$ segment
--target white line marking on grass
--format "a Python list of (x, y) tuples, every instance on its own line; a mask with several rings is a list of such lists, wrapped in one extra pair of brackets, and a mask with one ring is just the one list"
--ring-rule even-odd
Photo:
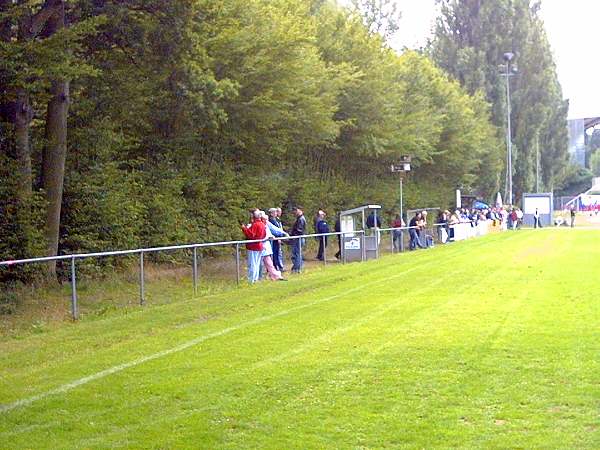
[(331, 301), (374, 285), (382, 283), (402, 276), (421, 268), (417, 266), (381, 280), (374, 281), (329, 297), (298, 306), (266, 316), (255, 319), (203, 336), (196, 338), (169, 349), (109, 368), (91, 375), (84, 377), (51, 390), (34, 396), (16, 401), (12, 403), (0, 406), (0, 413), (5, 413), (20, 407), (28, 406), (35, 402), (51, 396), (65, 393), (73, 389), (91, 382), (162, 357), (177, 353), (199, 344), (207, 340), (225, 335), (243, 328), (261, 323), (313, 306), (320, 303)]
[[(122, 364), (118, 365), (79, 379), (40, 394), (0, 406), (0, 413), (5, 413), (20, 407), (28, 406), (35, 402), (51, 396), (65, 393), (75, 388), (105, 377), (159, 358), (183, 351), (207, 340), (225, 335), (243, 328), (261, 323), (322, 303), (328, 302), (368, 287), (395, 279), (419, 269), (422, 270), (424, 266), (432, 263), (437, 264), (437, 260), (435, 259), (383, 279), (366, 283), (360, 286), (332, 296), (317, 300), (266, 316), (255, 319), (203, 336), (196, 338), (169, 349)], [(454, 253), (458, 254), (463, 253), (469, 249), (462, 249)]]

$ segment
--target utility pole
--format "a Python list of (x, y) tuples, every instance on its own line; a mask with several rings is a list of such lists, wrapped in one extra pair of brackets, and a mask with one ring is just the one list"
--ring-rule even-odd
[(402, 155), (400, 159), (400, 164), (391, 164), (391, 171), (394, 173), (399, 173), (400, 177), (400, 216), (403, 220), (403, 175), (411, 171), (411, 157), (406, 155)]
[(539, 133), (536, 133), (536, 185), (536, 193), (540, 193), (539, 183), (540, 179), (539, 178), (540, 167), (539, 148)]
[(511, 70), (511, 61), (514, 57), (514, 53), (508, 52), (503, 55), (505, 62), (502, 66), (504, 70), (503, 76), (505, 77), (506, 85), (507, 115), (507, 130), (506, 134), (507, 150), (507, 190), (505, 196), (507, 199), (509, 205), (513, 205), (513, 193), (512, 170), (512, 155), (511, 122), (511, 112), (510, 89), (509, 79), (516, 74), (516, 68), (514, 65)]

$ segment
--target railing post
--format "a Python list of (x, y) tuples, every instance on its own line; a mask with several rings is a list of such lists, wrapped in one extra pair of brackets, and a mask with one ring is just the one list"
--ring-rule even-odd
[(365, 233), (366, 232), (362, 231), (361, 238), (361, 262), (362, 262), (366, 261), (367, 257), (366, 252), (365, 241), (366, 243)]
[(299, 245), (299, 249), (300, 267), (300, 272), (302, 272), (304, 267), (303, 252), (302, 237), (300, 237), (299, 239), (298, 237)]
[(74, 255), (71, 259), (71, 286), (72, 290), (71, 303), (71, 308), (72, 316), (73, 320), (78, 320), (79, 316), (78, 307), (78, 303), (76, 285), (76, 271), (75, 258)]
[(406, 230), (400, 230), (400, 246), (399, 250), (401, 253), (404, 252), (404, 231)]
[(140, 280), (140, 305), (144, 305), (145, 303), (145, 295), (144, 274), (144, 253), (142, 250), (140, 253), (140, 270), (139, 274)]
[(322, 235), (324, 236), (321, 236), (322, 240), (322, 245), (323, 251), (322, 255), (323, 259), (323, 264), (325, 265), (327, 264), (326, 249), (326, 236)]
[(193, 250), (193, 293), (195, 297), (197, 295), (198, 281), (198, 275), (197, 254), (197, 247), (194, 247)]
[(391, 253), (394, 254), (395, 252), (395, 236), (396, 230), (392, 230), (390, 233), (391, 243)]
[(236, 274), (237, 284), (239, 287), (240, 283), (240, 245), (238, 244), (236, 244)]
[(345, 233), (341, 235), (342, 239), (341, 245), (342, 259), (343, 264), (346, 264), (347, 262), (347, 257), (345, 245), (345, 239), (346, 235)]

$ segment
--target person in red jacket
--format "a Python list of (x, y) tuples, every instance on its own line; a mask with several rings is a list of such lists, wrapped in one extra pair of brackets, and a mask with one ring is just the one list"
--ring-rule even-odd
[[(263, 242), (246, 243), (248, 263), (248, 279), (251, 284), (259, 280), (261, 260), (263, 248)], [(242, 230), (248, 240), (260, 240), (265, 239), (266, 235), (265, 225), (261, 219), (261, 213), (257, 208), (252, 211), (252, 224), (241, 224)]]

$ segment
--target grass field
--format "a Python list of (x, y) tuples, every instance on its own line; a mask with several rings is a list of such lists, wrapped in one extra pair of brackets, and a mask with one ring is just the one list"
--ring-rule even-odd
[(316, 268), (285, 283), (268, 283), (62, 326), (43, 333), (4, 338), (0, 343), (0, 448), (373, 448), (396, 447), (421, 448), (600, 448), (600, 230), (546, 230), (506, 233), (420, 252), (390, 256), (369, 263)]

